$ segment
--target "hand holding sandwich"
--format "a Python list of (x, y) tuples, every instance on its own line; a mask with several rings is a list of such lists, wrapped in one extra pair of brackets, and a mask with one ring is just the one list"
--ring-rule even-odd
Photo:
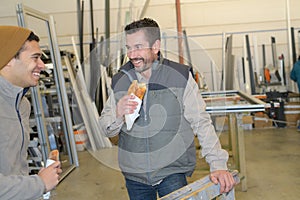
[(59, 160), (59, 154), (58, 150), (54, 150), (49, 153), (49, 159), (47, 159), (52, 161), (50, 165), (45, 168), (43, 168), (39, 171), (38, 176), (41, 178), (45, 185), (45, 193), (53, 189), (59, 182), (59, 174), (62, 173), (61, 166), (61, 164)]
[(38, 175), (42, 180), (43, 181), (45, 186), (45, 191), (43, 192), (47, 192), (53, 189), (59, 182), (59, 175), (62, 171), (60, 167), (60, 162), (58, 161), (56, 161), (48, 167), (47, 168), (43, 168), (39, 171)]
[(128, 89), (127, 95), (121, 98), (117, 104), (116, 110), (117, 116), (118, 119), (122, 118), (123, 120), (125, 115), (125, 121), (127, 126), (127, 130), (131, 129), (135, 120), (139, 115), (139, 111), (141, 106), (142, 100), (146, 92), (146, 84), (144, 83), (138, 83), (137, 80), (133, 80), (131, 84)]
[(131, 114), (135, 112), (133, 111), (137, 108), (138, 102), (134, 101), (135, 97), (134, 95), (126, 95), (122, 97), (117, 104), (116, 110), (117, 118), (124, 118), (126, 114)]
[(126, 115), (129, 114), (133, 114), (136, 109), (137, 109), (138, 104), (139, 103), (133, 100), (137, 97), (142, 100), (145, 94), (146, 90), (146, 84), (144, 83), (138, 83), (137, 80), (134, 80), (131, 84), (128, 89), (127, 95), (126, 95), (121, 98), (117, 104), (116, 110), (117, 118), (122, 118)]

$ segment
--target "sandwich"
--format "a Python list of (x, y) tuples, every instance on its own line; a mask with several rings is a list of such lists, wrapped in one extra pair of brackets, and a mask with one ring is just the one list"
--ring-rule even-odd
[(55, 161), (59, 161), (59, 151), (57, 150), (53, 150), (49, 153), (49, 157), (48, 158)]
[(137, 80), (133, 80), (131, 84), (128, 89), (128, 94), (133, 94), (138, 97), (138, 98), (142, 100), (146, 92), (146, 84), (144, 83), (138, 83)]
[(132, 127), (134, 122), (138, 117), (140, 114), (139, 115), (139, 110), (140, 110), (143, 98), (146, 92), (146, 84), (144, 83), (138, 83), (137, 80), (133, 80), (131, 84), (128, 89), (128, 93), (129, 95), (134, 94), (135, 96), (135, 101), (138, 102), (137, 108), (133, 111), (135, 112), (131, 114), (126, 114), (125, 117), (126, 124), (127, 126), (127, 130), (130, 130)]

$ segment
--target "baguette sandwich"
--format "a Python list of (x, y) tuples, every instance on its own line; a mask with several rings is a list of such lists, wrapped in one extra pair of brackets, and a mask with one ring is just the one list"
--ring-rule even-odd
[(144, 83), (138, 83), (137, 80), (133, 80), (131, 84), (128, 89), (128, 94), (133, 94), (138, 97), (138, 98), (142, 100), (146, 92), (146, 84)]
[(59, 151), (57, 150), (52, 150), (49, 154), (49, 159), (56, 161), (59, 161)]

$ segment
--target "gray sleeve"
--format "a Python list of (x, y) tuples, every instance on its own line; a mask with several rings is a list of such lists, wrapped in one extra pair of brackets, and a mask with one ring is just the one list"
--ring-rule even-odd
[(103, 132), (108, 137), (113, 137), (119, 134), (120, 131), (124, 123), (124, 119), (122, 118), (117, 118), (116, 115), (116, 104), (113, 92), (112, 92), (107, 101), (105, 104), (100, 116), (99, 121), (101, 128)]
[(5, 176), (2, 174), (0, 174), (0, 199), (3, 200), (13, 199), (18, 200), (32, 200), (40, 198), (43, 194), (45, 187), (43, 182), (39, 176), (37, 175), (26, 176), (18, 175), (13, 175)]
[(184, 116), (190, 123), (194, 133), (197, 137), (202, 148), (201, 152), (203, 157), (205, 157), (206, 161), (210, 166), (210, 171), (221, 170), (226, 170), (227, 168), (228, 152), (221, 148), (221, 145), (218, 137), (216, 133), (210, 117), (210, 114), (206, 112), (206, 105), (201, 95), (197, 85), (193, 78), (190, 73), (186, 88), (184, 92), (183, 100), (184, 108)]

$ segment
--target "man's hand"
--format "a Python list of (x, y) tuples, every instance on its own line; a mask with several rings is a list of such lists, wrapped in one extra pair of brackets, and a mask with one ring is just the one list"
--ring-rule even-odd
[(211, 181), (215, 184), (221, 183), (220, 184), (220, 194), (229, 192), (233, 187), (234, 187), (235, 183), (234, 179), (231, 173), (226, 170), (216, 170), (218, 171), (211, 172), (210, 177)]
[(133, 101), (135, 97), (134, 95), (125, 95), (118, 101), (116, 109), (116, 114), (117, 118), (123, 118), (126, 114), (130, 114), (134, 113), (134, 111), (137, 107), (138, 103), (135, 101)]
[(44, 182), (46, 191), (44, 192), (47, 192), (53, 189), (59, 182), (59, 175), (62, 171), (60, 167), (60, 162), (58, 161), (56, 161), (48, 167), (47, 168), (43, 168), (39, 171), (38, 175), (42, 180)]

